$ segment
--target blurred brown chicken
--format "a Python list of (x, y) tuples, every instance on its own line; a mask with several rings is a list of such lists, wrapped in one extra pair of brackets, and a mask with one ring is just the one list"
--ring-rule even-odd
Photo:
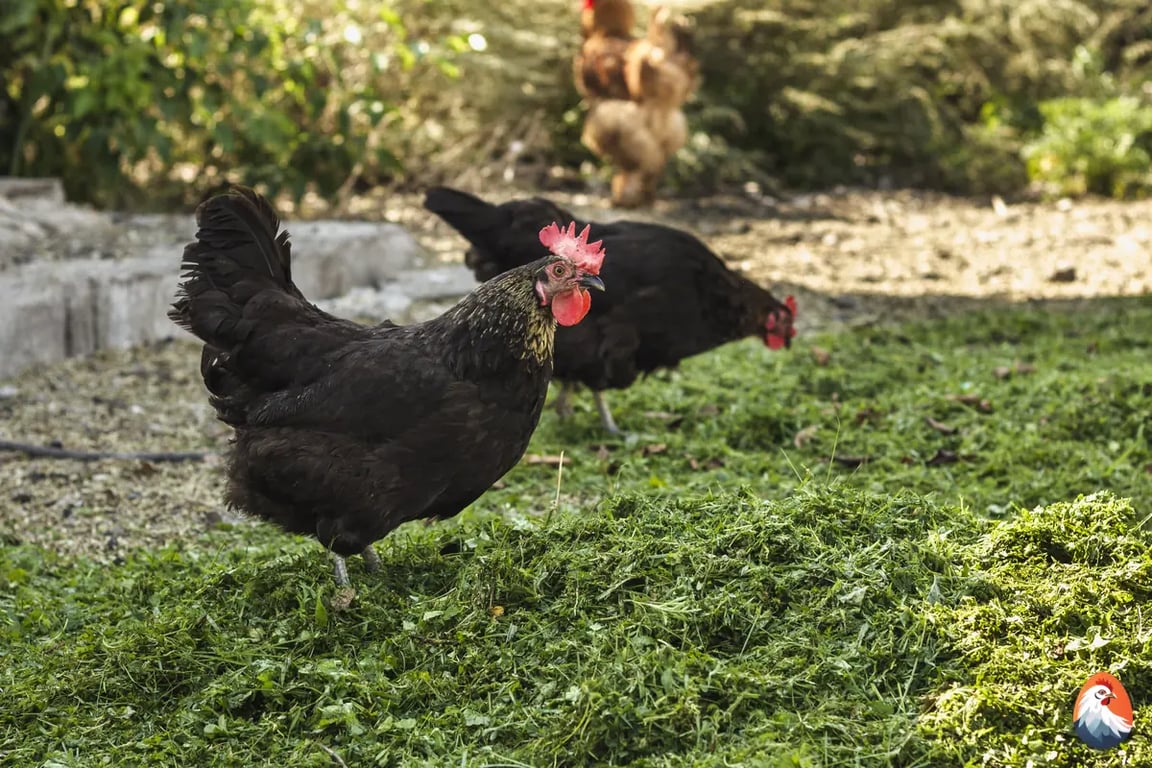
[(589, 106), (581, 142), (617, 168), (612, 180), (612, 203), (625, 208), (647, 204), (653, 199), (659, 179), (668, 159), (687, 142), (687, 123), (681, 107), (695, 88), (698, 67), (691, 51), (691, 33), (684, 18), (673, 18), (667, 8), (654, 8), (645, 37), (637, 40), (632, 34), (636, 16), (629, 0), (586, 0), (580, 21), (584, 41), (574, 60), (575, 85)]

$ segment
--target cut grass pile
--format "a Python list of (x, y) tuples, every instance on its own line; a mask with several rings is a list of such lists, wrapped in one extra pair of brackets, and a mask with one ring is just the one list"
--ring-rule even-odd
[[(1019, 309), (893, 329), (861, 329), (809, 339), (788, 354), (771, 355), (753, 343), (734, 345), (612, 398), (627, 439), (604, 440), (586, 399), (568, 423), (546, 416), (530, 450), (539, 456), (569, 455), (555, 511), (556, 468), (547, 462), (519, 467), (457, 521), (428, 528), (411, 525), (379, 544), (385, 570), (374, 577), (353, 564), (356, 600), (340, 611), (323, 551), (262, 526), (234, 525), (112, 568), (16, 545), (1, 552), (0, 763), (19, 765), (493, 765), (779, 766), (1152, 765), (1152, 746), (1140, 715), (1152, 691), (1152, 628), (1144, 614), (1152, 589), (1148, 416), (1152, 399), (1152, 304), (1104, 301), (1074, 315)], [(1106, 667), (1121, 676), (1137, 707), (1137, 736), (1122, 749), (1099, 757), (1071, 736), (1071, 702), (1087, 674)]]

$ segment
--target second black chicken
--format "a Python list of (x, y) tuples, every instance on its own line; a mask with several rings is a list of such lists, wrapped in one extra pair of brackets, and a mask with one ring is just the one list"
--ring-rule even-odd
[(578, 326), (557, 329), (554, 377), (562, 383), (557, 408), (563, 415), (568, 409), (567, 397), (571, 384), (582, 384), (592, 389), (604, 427), (611, 433), (620, 432), (604, 399), (604, 390), (628, 388), (640, 375), (659, 368), (674, 367), (682, 360), (744, 337), (757, 336), (772, 350), (790, 347), (797, 304), (790, 295), (781, 303), (769, 291), (732, 270), (701, 241), (687, 232), (657, 224), (625, 220), (608, 223), (583, 222), (545, 198), (533, 197), (494, 205), (467, 193), (447, 187), (434, 187), (426, 193), (425, 207), (450, 225), (472, 244), (465, 261), (480, 281), (538, 259), (543, 255), (535, 233), (551, 220), (576, 221), (579, 228), (591, 224), (591, 240), (601, 240), (613, 257), (604, 264), (603, 276), (608, 289), (592, 306), (587, 318)]

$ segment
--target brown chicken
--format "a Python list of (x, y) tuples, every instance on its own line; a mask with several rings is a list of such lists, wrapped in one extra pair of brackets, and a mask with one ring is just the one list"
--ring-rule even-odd
[(334, 553), (337, 582), (348, 584), (345, 556), (362, 553), (370, 571), (379, 565), (371, 544), (407, 520), (452, 517), (481, 495), (520, 459), (538, 422), (552, 373), (555, 326), (580, 323), (591, 305), (587, 287), (604, 289), (597, 275), (603, 254), (599, 246), (553, 224), (538, 232), (539, 258), (484, 283), (439, 318), (406, 327), (387, 322), (373, 328), (333, 317), (308, 302), (292, 282), (289, 240), (268, 201), (250, 190), (240, 188), (206, 202), (197, 210), (198, 238), (184, 249), (182, 281), (169, 316), (204, 342), (201, 371), (217, 416), (236, 430), (228, 462), (228, 503), (295, 533), (314, 536)]
[[(741, 338), (756, 336), (771, 350), (788, 348), (795, 333), (796, 302), (790, 295), (780, 302), (767, 290), (728, 268), (705, 244), (687, 232), (656, 224), (628, 220), (590, 224), (591, 234), (612, 254), (603, 271), (608, 287), (578, 327), (557, 329), (554, 376), (562, 384), (557, 410), (566, 411), (566, 394), (574, 383), (592, 388), (604, 427), (610, 432), (619, 431), (603, 397), (603, 390), (628, 388), (642, 373), (678, 365), (679, 361)], [(541, 250), (532, 234), (552, 219), (571, 220), (572, 215), (544, 198), (534, 197), (494, 205), (459, 190), (437, 186), (428, 191), (424, 206), (455, 228), (472, 246), (464, 259), (480, 281), (537, 259)]]
[(625, 59), (631, 47), (637, 42), (632, 32), (635, 22), (635, 15), (630, 0), (585, 0), (581, 18), (582, 44), (574, 59), (574, 81), (579, 94), (587, 100), (619, 99), (631, 100), (632, 96), (624, 75)]
[(612, 182), (612, 203), (622, 207), (635, 207), (652, 201), (665, 164), (687, 141), (687, 122), (681, 108), (695, 87), (698, 65), (692, 55), (690, 31), (682, 18), (673, 19), (666, 8), (654, 8), (644, 39), (633, 38), (635, 15), (629, 0), (587, 0), (580, 19), (584, 41), (573, 62), (576, 87), (589, 106), (581, 141), (592, 151), (616, 167)]

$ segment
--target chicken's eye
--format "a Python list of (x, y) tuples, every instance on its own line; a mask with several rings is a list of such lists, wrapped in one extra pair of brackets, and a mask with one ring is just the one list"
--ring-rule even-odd
[(565, 271), (563, 266), (560, 264), (554, 264), (551, 269), (552, 276), (555, 278), (559, 278), (563, 277)]

